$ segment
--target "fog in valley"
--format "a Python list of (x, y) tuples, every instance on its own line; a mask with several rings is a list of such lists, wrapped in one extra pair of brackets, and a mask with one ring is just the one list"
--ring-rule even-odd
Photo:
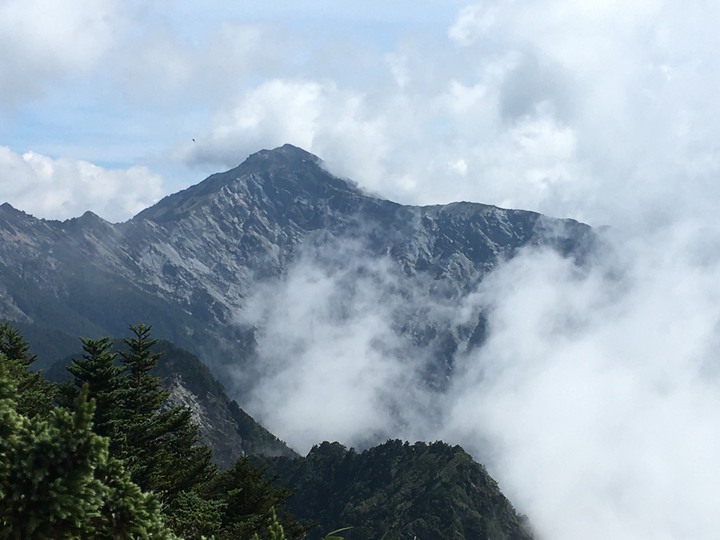
[[(532, 2), (429, 2), (426, 9), (405, 1), (389, 9), (372, 1), (365, 15), (324, 4), (295, 2), (285, 17), (254, 7), (250, 16), (234, 11), (231, 22), (210, 6), (202, 13), (172, 3), (104, 2), (101, 9), (79, 0), (53, 7), (42, 17), (19, 0), (0, 4), (0, 75), (14, 83), (1, 86), (0, 173), (0, 199), (43, 218), (66, 219), (91, 209), (110, 221), (123, 221), (164, 195), (186, 187), (210, 173), (237, 165), (251, 152), (290, 143), (321, 156), (332, 173), (355, 180), (366, 192), (407, 204), (435, 204), (466, 200), (578, 219), (593, 226), (602, 241), (588, 259), (578, 262), (546, 249), (528, 247), (500, 263), (471, 291), (454, 297), (431, 292), (433, 284), (422, 275), (408, 277), (389, 259), (369, 257), (365, 246), (340, 238), (325, 248), (307, 245), (281, 280), (259, 280), (235, 322), (259, 328), (255, 385), (241, 404), (301, 454), (325, 439), (360, 448), (391, 438), (459, 443), (484, 465), (519, 511), (528, 515), (541, 540), (720, 539), (720, 518), (713, 495), (720, 480), (720, 180), (720, 62), (719, 4), (662, 0), (544, 0)], [(449, 328), (458, 345), (447, 365), (437, 365), (441, 342), (422, 338), (429, 328)], [(482, 319), (485, 331), (481, 345), (471, 346), (469, 337)], [(34, 20), (44, 32), (25, 31)]]

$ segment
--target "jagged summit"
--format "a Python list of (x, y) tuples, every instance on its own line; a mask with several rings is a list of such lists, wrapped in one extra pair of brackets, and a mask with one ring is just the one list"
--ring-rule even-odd
[(5, 201), (0, 207), (0, 214), (10, 215), (17, 216), (22, 216), (26, 218), (30, 218), (37, 219), (30, 214), (13, 206), (13, 205)]
[(82, 230), (88, 233), (91, 231), (102, 231), (112, 229), (112, 224), (93, 212), (88, 210), (81, 215), (83, 216), (68, 219), (60, 223), (60, 227), (67, 230), (77, 229), (78, 230)]
[(334, 176), (324, 169), (320, 158), (304, 150), (289, 144), (270, 150), (262, 150), (251, 155), (240, 165), (225, 172), (214, 174), (200, 183), (185, 190), (164, 198), (155, 205), (139, 213), (133, 220), (148, 220), (161, 223), (186, 217), (199, 208), (214, 204), (218, 198), (234, 198), (236, 202), (251, 201), (257, 202), (282, 200), (283, 202), (313, 199), (325, 200), (339, 194), (361, 195), (361, 191), (352, 183)]
[(107, 221), (98, 215), (93, 212), (88, 210), (88, 211), (84, 212), (83, 215), (78, 218), (74, 218), (84, 223), (93, 224), (99, 223), (104, 224), (108, 223)]
[[(346, 264), (348, 272), (355, 272), (351, 258), (383, 261), (422, 290), (414, 294), (442, 299), (459, 298), (473, 290), (499, 260), (507, 259), (526, 245), (544, 245), (579, 258), (592, 246), (594, 236), (589, 227), (570, 220), (556, 220), (520, 210), (507, 210), (474, 203), (457, 203), (439, 206), (407, 206), (367, 195), (352, 184), (327, 172), (319, 158), (292, 145), (254, 153), (236, 168), (211, 176), (197, 185), (170, 196), (126, 222), (112, 225), (89, 213), (65, 222), (47, 222), (30, 217), (6, 204), (0, 210), (0, 318), (34, 321), (77, 335), (122, 334), (130, 321), (144, 321), (155, 326), (158, 336), (179, 343), (214, 364), (231, 363), (254, 355), (253, 328), (238, 327), (237, 318), (258, 284), (284, 279), (302, 257), (332, 272)], [(394, 322), (423, 349), (436, 351), (439, 378), (452, 360), (450, 344), (464, 346), (465, 337), (450, 327), (435, 327), (420, 314), (403, 314)], [(353, 258), (342, 254), (345, 247), (352, 246)]]
[(254, 164), (264, 162), (276, 165), (294, 165), (307, 162), (317, 164), (322, 163), (322, 160), (317, 156), (298, 147), (288, 144), (282, 146), (271, 150), (264, 149), (250, 155), (245, 162)]
[(40, 219), (22, 210), (16, 208), (11, 204), (5, 201), (0, 207), (0, 225), (7, 224), (12, 228), (15, 228), (22, 224), (29, 226), (40, 223), (44, 224), (53, 223), (53, 221)]

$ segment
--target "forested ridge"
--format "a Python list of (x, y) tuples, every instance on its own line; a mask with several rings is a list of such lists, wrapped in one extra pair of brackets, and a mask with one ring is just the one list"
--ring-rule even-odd
[[(84, 355), (70, 364), (71, 382), (56, 386), (29, 369), (34, 360), (20, 334), (6, 323), (0, 327), (0, 537), (21, 539), (100, 538), (198, 538), (204, 535), (219, 539), (248, 539), (264, 531), (273, 511), (290, 495), (288, 490), (274, 488), (260, 469), (242, 457), (230, 469), (220, 470), (212, 463), (210, 449), (198, 443), (198, 430), (187, 408), (166, 406), (167, 391), (161, 387), (159, 378), (150, 373), (159, 358), (148, 326), (131, 326), (131, 337), (125, 340), (127, 352), (115, 353), (110, 338), (82, 340)], [(279, 509), (280, 521), (288, 538), (301, 538), (304, 529)]]
[(0, 330), (0, 538), (182, 538), (251, 539), (258, 535), (275, 539), (342, 537), (352, 540), (376, 538), (456, 538), (524, 540), (532, 536), (488, 474), (461, 449), (441, 443), (411, 445), (394, 440), (359, 454), (336, 443), (324, 443), (314, 448), (307, 457), (242, 457), (222, 470), (214, 463), (211, 450), (201, 442), (189, 408), (171, 405), (155, 369), (162, 357), (147, 325), (134, 325), (120, 347), (109, 338), (82, 339), (83, 354), (69, 362), (67, 382), (55, 384), (31, 369), (35, 359), (19, 332), (5, 322)]
[(340, 444), (325, 442), (314, 447), (304, 459), (281, 457), (261, 459), (280, 483), (306, 496), (288, 498), (287, 507), (299, 519), (318, 519), (320, 525), (309, 532), (308, 538), (319, 538), (330, 529), (347, 524), (354, 524), (351, 536), (352, 540), (399, 539), (459, 538), (503, 540), (529, 540), (531, 536), (526, 519), (518, 515), (483, 466), (475, 462), (462, 448), (441, 442), (411, 444), (397, 440), (392, 440), (359, 453)]

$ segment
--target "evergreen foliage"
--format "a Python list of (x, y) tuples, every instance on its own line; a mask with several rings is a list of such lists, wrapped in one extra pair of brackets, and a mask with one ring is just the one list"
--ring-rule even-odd
[[(65, 387), (64, 400), (76, 399), (80, 389), (87, 386), (90, 396), (98, 401), (95, 416), (98, 429), (110, 439), (111, 454), (123, 462), (132, 480), (143, 490), (155, 494), (162, 503), (162, 512), (168, 525), (176, 534), (189, 538), (210, 537), (242, 540), (265, 528), (265, 523), (272, 507), (287, 498), (288, 491), (275, 488), (244, 458), (229, 470), (221, 473), (211, 464), (211, 451), (199, 443), (198, 428), (192, 420), (192, 411), (184, 407), (167, 406), (168, 391), (164, 390), (158, 377), (153, 374), (161, 357), (155, 350), (156, 340), (151, 338), (151, 327), (142, 324), (130, 327), (131, 337), (124, 340), (124, 348), (118, 354), (112, 351), (112, 341), (107, 338), (82, 340), (84, 351), (82, 360), (73, 360), (67, 368), (75, 379)], [(305, 531), (291, 520), (285, 519), (290, 530)]]
[[(269, 518), (275, 515), (275, 507), (285, 501), (291, 494), (290, 490), (274, 487), (271, 480), (265, 477), (265, 468), (255, 466), (250, 459), (246, 457), (240, 459), (228, 470), (220, 473), (208, 483), (204, 491), (205, 495), (214, 499), (223, 501), (221, 516), (222, 530), (217, 535), (218, 540), (248, 540), (263, 530)], [(298, 538), (303, 536), (307, 529), (292, 521), (287, 515), (282, 520), (291, 538)]]
[[(284, 528), (278, 519), (274, 507), (268, 520), (267, 531), (267, 540), (287, 540)], [(348, 527), (340, 529), (331, 532), (322, 539), (324, 540), (344, 540), (344, 538), (338, 535), (338, 533), (350, 530), (352, 527)], [(261, 540), (259, 535), (257, 533), (252, 536), (251, 540)]]
[(74, 401), (83, 387), (87, 385), (90, 397), (95, 400), (94, 430), (97, 434), (110, 437), (113, 451), (119, 442), (117, 421), (121, 406), (120, 368), (115, 365), (116, 353), (111, 351), (112, 342), (109, 338), (105, 337), (100, 339), (81, 339), (84, 352), (81, 360), (73, 360), (67, 369), (74, 377), (72, 384), (64, 387), (62, 391), (61, 404), (68, 406)]
[(120, 382), (121, 406), (118, 412), (124, 444), (118, 455), (127, 461), (133, 479), (144, 489), (160, 494), (164, 502), (169, 503), (182, 492), (192, 489), (208, 480), (213, 473), (210, 449), (199, 444), (198, 428), (192, 421), (191, 410), (180, 407), (165, 408), (168, 392), (162, 388), (159, 378), (151, 373), (155, 367), (161, 355), (153, 352), (156, 340), (150, 338), (151, 327), (142, 324), (129, 327), (133, 336), (125, 340), (126, 350), (120, 353), (122, 363)]
[[(268, 535), (267, 540), (287, 540), (285, 534), (282, 524), (278, 520), (274, 509), (273, 507), (268, 523), (267, 531)], [(261, 540), (257, 533), (252, 536), (251, 540)]]
[(141, 324), (129, 327), (133, 337), (123, 340), (128, 349), (120, 352), (122, 371), (124, 375), (124, 407), (133, 411), (140, 417), (147, 418), (156, 413), (162, 406), (168, 395), (163, 389), (158, 378), (151, 374), (162, 354), (155, 353), (153, 348), (158, 340), (150, 338), (151, 327)]
[(87, 386), (80, 390), (71, 410), (57, 408), (44, 417), (37, 415), (30, 417), (17, 410), (18, 389), (7, 373), (4, 362), (0, 362), (0, 496), (0, 538), (63, 539), (68, 538), (174, 538), (173, 534), (162, 524), (159, 502), (153, 495), (143, 493), (130, 479), (119, 460), (110, 457), (107, 439), (92, 432), (94, 402), (88, 400)]
[(210, 538), (217, 540), (223, 532), (222, 514), (226, 504), (220, 499), (215, 499), (204, 497), (194, 490), (182, 491), (164, 510), (168, 526), (179, 536), (186, 539), (203, 538)]
[[(132, 337), (125, 340), (126, 350), (119, 354), (112, 351), (113, 342), (108, 338), (82, 340), (84, 352), (82, 360), (73, 360), (66, 369), (75, 377), (64, 393), (66, 402), (76, 397), (80, 388), (87, 383), (91, 398), (96, 399), (95, 432), (110, 437), (112, 454), (124, 461), (132, 478), (143, 490), (155, 492), (167, 505), (179, 494), (203, 483), (213, 474), (210, 450), (198, 443), (198, 428), (192, 421), (190, 410), (183, 408), (166, 408), (165, 404), (168, 394), (163, 390), (158, 378), (151, 374), (160, 356), (151, 350), (156, 341), (150, 338), (151, 328), (142, 324), (130, 327)], [(120, 365), (115, 361), (120, 356)]]
[(318, 519), (321, 525), (310, 533), (308, 538), (318, 538), (332, 528), (347, 525), (354, 527), (346, 534), (349, 540), (417, 538), (429, 539), (462, 538), (477, 540), (528, 540), (532, 538), (522, 518), (518, 516), (493, 479), (459, 447), (453, 447), (440, 442), (431, 444), (419, 443), (412, 445), (398, 441), (390, 441), (359, 454), (336, 443), (324, 443), (313, 448), (305, 459), (274, 458), (265, 460), (269, 471), (280, 479), (282, 485), (293, 486), (297, 492), (287, 503), (288, 509), (299, 519)]
[(36, 356), (29, 354), (29, 346), (24, 340), (20, 333), (8, 323), (0, 323), (0, 349), (8, 376), (12, 378), (18, 389), (16, 400), (17, 409), (20, 413), (31, 416), (49, 412), (53, 406), (56, 389), (52, 384), (45, 380), (40, 372), (29, 371), (30, 366), (36, 361)]

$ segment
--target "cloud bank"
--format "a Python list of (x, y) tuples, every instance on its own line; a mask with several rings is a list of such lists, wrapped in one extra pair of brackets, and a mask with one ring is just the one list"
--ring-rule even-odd
[(53, 84), (66, 78), (85, 73), (95, 68), (100, 58), (113, 42), (118, 11), (118, 3), (114, 0), (99, 3), (88, 0), (6, 0), (0, 6), (0, 48), (3, 52), (0, 58), (0, 101), (3, 107), (36, 98), (43, 93), (51, 91)]
[[(369, 262), (362, 251), (347, 249), (330, 266), (321, 258), (304, 256), (283, 281), (262, 288), (248, 305), (245, 321), (260, 325), (261, 380), (247, 406), (276, 433), (302, 452), (324, 438), (362, 447), (388, 437), (447, 441), (461, 444), (485, 465), (520, 511), (528, 514), (541, 539), (629, 539), (714, 538), (720, 534), (720, 520), (712, 502), (720, 471), (716, 457), (720, 448), (720, 337), (720, 230), (697, 221), (660, 228), (654, 236), (630, 237), (609, 230), (606, 249), (583, 268), (548, 250), (526, 249), (515, 258), (499, 265), (472, 293), (454, 301), (438, 302), (425, 292), (423, 282), (407, 283), (389, 260)], [(401, 322), (413, 313), (420, 319), (456, 328), (476, 320), (481, 311), (487, 316), (487, 339), (479, 349), (458, 348), (446, 386), (432, 388), (422, 383), (429, 363), (438, 361), (429, 348), (417, 347)]]
[(590, 272), (580, 272), (567, 261), (543, 252), (528, 253), (495, 272), (468, 301), (488, 304), (490, 336), (482, 350), (459, 360), (462, 366), (449, 394), (452, 404), (446, 411), (448, 438), (461, 441), (486, 461), (511, 499), (528, 512), (543, 538), (631, 539), (714, 538), (720, 533), (720, 521), (709, 503), (720, 473), (715, 455), (720, 448), (720, 429), (716, 423), (720, 404), (718, 277), (720, 273), (716, 252), (708, 258), (707, 248), (717, 246), (718, 230), (684, 228), (665, 231), (659, 244), (619, 244), (616, 261), (598, 261)]
[(5, 147), (0, 147), (0, 195), (0, 200), (8, 202), (17, 208), (37, 216), (52, 219), (66, 219), (79, 216), (90, 209), (108, 221), (123, 221), (158, 200), (163, 192), (162, 182), (160, 176), (150, 173), (145, 167), (133, 167), (123, 170), (103, 168), (84, 161), (52, 158), (30, 152), (20, 155)]
[[(276, 427), (292, 445), (304, 452), (320, 441), (331, 438), (362, 447), (401, 433), (411, 436), (410, 430), (423, 429), (436, 408), (421, 377), (428, 355), (402, 335), (398, 327), (398, 319), (407, 321), (409, 301), (420, 292), (402, 281), (403, 277), (389, 260), (369, 258), (355, 242), (347, 241), (321, 247), (321, 256), (307, 249), (288, 276), (279, 284), (275, 282), (259, 284), (241, 316), (241, 322), (259, 327), (259, 382), (253, 385), (247, 406), (260, 413), (268, 424)], [(412, 433), (421, 439), (425, 433)]]
[(190, 163), (206, 162), (231, 166), (257, 147), (275, 147), (287, 141), (319, 154), (339, 174), (357, 179), (364, 187), (402, 202), (429, 203), (471, 200), (577, 218), (597, 225), (621, 223), (639, 227), (669, 221), (689, 210), (710, 216), (719, 193), (713, 178), (719, 173), (716, 144), (720, 107), (708, 90), (720, 82), (720, 72), (712, 54), (720, 44), (712, 22), (719, 7), (692, 3), (689, 7), (658, 0), (634, 0), (628, 3), (550, 0), (531, 3), (488, 1), (464, 7), (444, 34), (409, 38), (361, 66), (366, 78), (359, 80), (311, 57), (302, 77), (281, 74), (240, 93), (219, 108), (215, 119), (198, 139), (199, 146), (182, 148), (178, 156)]

